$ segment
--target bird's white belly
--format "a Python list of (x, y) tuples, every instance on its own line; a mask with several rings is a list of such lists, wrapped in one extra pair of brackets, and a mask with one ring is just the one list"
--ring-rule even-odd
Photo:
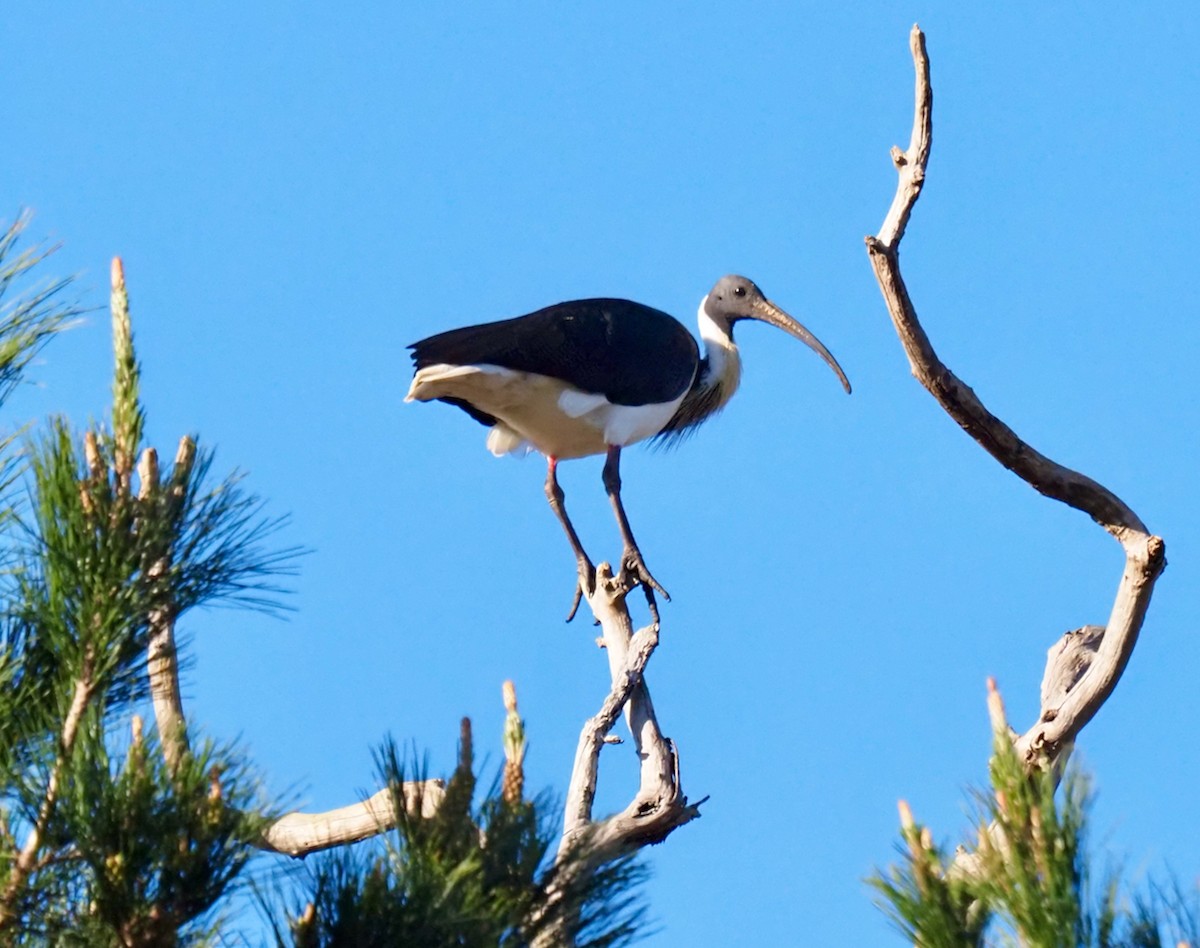
[(545, 455), (565, 459), (604, 453), (609, 446), (626, 446), (659, 433), (674, 414), (684, 396), (670, 402), (636, 406), (614, 405), (601, 395), (585, 392), (560, 380), (534, 373), (520, 372), (493, 365), (456, 366), (434, 365), (418, 370), (406, 399), (424, 401), (447, 397), (458, 398), (497, 418), (508, 431), (496, 426), (489, 437), (488, 446), (496, 454), (516, 452), (528, 444)]

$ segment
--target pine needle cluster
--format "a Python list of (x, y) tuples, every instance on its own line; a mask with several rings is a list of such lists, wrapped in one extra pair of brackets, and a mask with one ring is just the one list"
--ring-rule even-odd
[(867, 880), (879, 897), (877, 903), (910, 942), (923, 948), (979, 948), (1009, 944), (1037, 948), (1174, 948), (1200, 945), (1200, 903), (1195, 892), (1186, 895), (1179, 886), (1149, 887), (1148, 893), (1126, 898), (1117, 872), (1110, 870), (1096, 891), (1086, 841), (1091, 794), (1086, 778), (1071, 768), (1061, 777), (1051, 765), (1027, 769), (1016, 750), (995, 688), (988, 695), (994, 730), (989, 787), (971, 795), (975, 838), (969, 850), (960, 846), (954, 851), (935, 843), (929, 829), (916, 823), (908, 806), (901, 801), (901, 861)]
[[(433, 948), (522, 948), (527, 946), (568, 944), (581, 948), (613, 948), (630, 944), (645, 931), (645, 910), (636, 893), (647, 872), (641, 863), (628, 857), (589, 873), (571, 873), (571, 863), (553, 864), (560, 814), (553, 800), (545, 794), (531, 801), (512, 796), (514, 769), (508, 766), (476, 805), (478, 777), (474, 768), (469, 721), (464, 719), (457, 768), (446, 783), (445, 796), (432, 819), (419, 817), (420, 805), (403, 808), (397, 789), (396, 808), (402, 814), (394, 831), (371, 844), (343, 848), (309, 861), (291, 897), (290, 921), (269, 907), (279, 948), (332, 948), (349, 945), (371, 948), (413, 944)], [(425, 781), (425, 767), (404, 757), (391, 740), (377, 754), (379, 775), (391, 787), (400, 788), (405, 780)], [(576, 879), (553, 895), (556, 880)]]
[[(214, 486), (208, 478), (211, 457), (185, 437), (173, 465), (160, 478), (156, 454), (142, 444), (145, 422), (123, 273), (116, 263), (113, 274), (114, 383), (111, 424), (77, 432), (63, 419), (51, 419), (18, 456), (8, 442), (4, 460), (27, 489), (23, 503), (3, 503), (0, 542), (6, 568), (0, 576), (0, 943), (148, 946), (200, 943), (211, 933), (212, 914), (246, 865), (270, 815), (255, 778), (237, 749), (170, 735), (176, 754), (164, 754), (162, 736), (146, 733), (135, 710), (148, 697), (147, 648), (154, 629), (162, 631), (195, 606), (224, 598), (269, 606), (275, 578), (293, 553), (262, 546), (278, 523), (261, 517), (261, 504), (230, 478)], [(16, 251), (23, 220), (0, 238), (0, 296), (16, 294), (0, 313), (0, 396), (11, 391), (35, 351), (77, 311), (58, 301), (67, 281), (29, 289), (20, 283), (45, 253)]]
[(4, 402), (21, 379), (26, 368), (48, 340), (64, 328), (81, 313), (79, 307), (65, 297), (72, 280), (68, 278), (38, 282), (32, 273), (56, 248), (41, 246), (21, 248), (21, 240), (30, 220), (28, 214), (22, 214), (0, 232), (0, 405)]

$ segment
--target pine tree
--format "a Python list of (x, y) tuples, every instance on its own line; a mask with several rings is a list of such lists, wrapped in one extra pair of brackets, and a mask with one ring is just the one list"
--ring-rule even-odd
[[(214, 912), (244, 868), (271, 815), (256, 778), (238, 749), (189, 738), (188, 734), (148, 735), (137, 712), (148, 696), (147, 653), (151, 639), (193, 607), (222, 597), (269, 608), (275, 589), (271, 579), (286, 564), (290, 551), (270, 552), (262, 544), (277, 524), (261, 516), (261, 504), (232, 477), (214, 485), (209, 478), (211, 455), (185, 437), (174, 465), (159, 477), (156, 454), (142, 445), (144, 422), (123, 273), (114, 265), (113, 326), (115, 361), (111, 423), (78, 433), (61, 417), (26, 439), (21, 455), (10, 440), (4, 461), (27, 486), (27, 500), (19, 505), (11, 490), (3, 512), (3, 619), (0, 628), (0, 799), (0, 931), (6, 942), (135, 946), (198, 943), (215, 930)], [(77, 312), (62, 300), (65, 280), (29, 290), (22, 285), (44, 252), (15, 252), (24, 221), (16, 223), (0, 244), (0, 287), (17, 294), (0, 323), (1, 376), (9, 392), (34, 351)]]

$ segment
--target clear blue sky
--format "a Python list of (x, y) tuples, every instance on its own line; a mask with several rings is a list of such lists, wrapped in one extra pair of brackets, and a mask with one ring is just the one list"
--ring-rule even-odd
[[(743, 327), (744, 387), (724, 414), (675, 452), (627, 451), (625, 500), (650, 566), (674, 596), (648, 677), (665, 731), (678, 742), (687, 794), (712, 796), (701, 818), (652, 852), (653, 947), (900, 944), (859, 880), (893, 856), (898, 796), (950, 841), (965, 829), (962, 787), (983, 779), (988, 743), (983, 681), (995, 674), (1019, 729), (1033, 720), (1045, 651), (1066, 629), (1106, 619), (1122, 563), (1119, 546), (1084, 516), (1040, 498), (971, 443), (909, 376), (863, 251), (895, 191), (888, 147), (907, 142), (913, 105), (908, 29), (917, 20), (928, 33), (936, 99), (933, 162), (903, 250), (903, 268), (923, 320), (945, 360), (1034, 446), (1113, 488), (1167, 541), (1169, 561), (1132, 662), (1113, 699), (1083, 734), (1079, 758), (1097, 775), (1096, 844), (1138, 873), (1171, 866), (1187, 881), (1200, 872), (1200, 829), (1195, 818), (1200, 521), (1196, 496), (1200, 301), (1191, 240), (1199, 210), (1200, 17), (1195, 5), (870, 3), (596, 4), (8, 4), (0, 14), (5, 115), (0, 184), (6, 214), (32, 207), (35, 233), (64, 244), (52, 267), (79, 274), (82, 300), (105, 306), (108, 258), (125, 257), (152, 439), (168, 455), (181, 433), (196, 432), (292, 523), (282, 540), (309, 546), (286, 622), (221, 609), (189, 617), (188, 712), (211, 735), (242, 738), (274, 787), (318, 808), (345, 804), (373, 786), (371, 749), (387, 731), (428, 751), (435, 771), (451, 767), (460, 714), (475, 720), (478, 745), (499, 761), (502, 679), (516, 680), (530, 736), (529, 784), (564, 790), (580, 725), (606, 693), (607, 673), (586, 621), (565, 627), (573, 560), (542, 496), (542, 463), (490, 457), (482, 428), (448, 407), (405, 405), (409, 342), (442, 328), (519, 314), (559, 300), (604, 294), (638, 299), (692, 322), (698, 301), (720, 274), (742, 271), (824, 340), (855, 383), (851, 398), (808, 350), (765, 326)], [(106, 411), (110, 353), (104, 312), (50, 346), (6, 425), (62, 409), (79, 422)], [(568, 501), (588, 548), (607, 558), (620, 550), (594, 458), (563, 466)], [(598, 809), (623, 807), (634, 788), (629, 745), (605, 751)]]

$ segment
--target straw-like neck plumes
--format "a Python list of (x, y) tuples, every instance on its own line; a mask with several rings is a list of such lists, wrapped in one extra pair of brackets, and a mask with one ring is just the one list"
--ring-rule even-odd
[(704, 346), (704, 355), (699, 364), (696, 377), (671, 421), (659, 437), (675, 438), (690, 434), (696, 426), (722, 409), (736, 391), (740, 382), (741, 368), (740, 356), (732, 337), (731, 323), (723, 316), (713, 317), (704, 309), (706, 300), (701, 303), (698, 314), (699, 329)]

